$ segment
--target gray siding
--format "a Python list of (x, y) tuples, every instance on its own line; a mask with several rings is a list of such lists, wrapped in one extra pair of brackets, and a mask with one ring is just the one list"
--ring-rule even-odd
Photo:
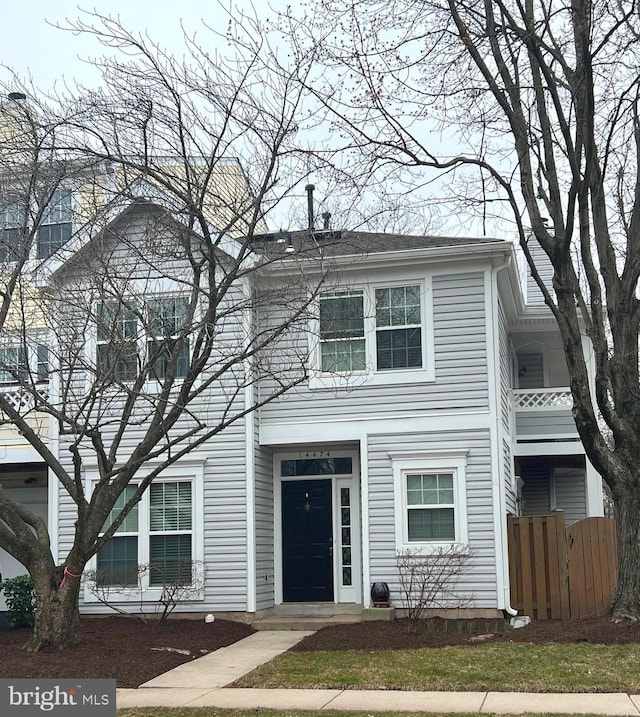
[(587, 517), (585, 478), (585, 473), (584, 469), (576, 469), (556, 468), (554, 472), (554, 482), (556, 505), (557, 509), (563, 510), (565, 517), (565, 524), (567, 525)]
[[(414, 384), (386, 384), (369, 385), (363, 377), (354, 376), (352, 383), (348, 388), (310, 389), (307, 381), (280, 399), (261, 408), (261, 424), (323, 420), (330, 419), (348, 412), (352, 415), (381, 417), (423, 411), (488, 410), (488, 390), (484, 277), (482, 271), (433, 276), (433, 317), (425, 317), (433, 322), (434, 340), (435, 382)], [(287, 373), (291, 373), (298, 357), (309, 349), (309, 335), (305, 332), (291, 332), (279, 345), (280, 356), (273, 359), (273, 365)], [(263, 396), (274, 390), (275, 383), (267, 377), (261, 383), (261, 391)]]
[(273, 462), (271, 449), (265, 449), (258, 447), (258, 440), (256, 434), (255, 470), (256, 570), (256, 606), (257, 610), (273, 607), (274, 601), (274, 497)]
[(500, 409), (502, 426), (506, 436), (510, 435), (511, 427), (511, 417), (513, 409), (512, 390), (513, 386), (512, 377), (510, 342), (506, 317), (501, 303), (499, 301), (498, 309), (499, 349), (500, 375)]
[(524, 482), (522, 489), (523, 515), (541, 515), (549, 513), (551, 509), (550, 496), (550, 472), (548, 462), (532, 460), (526, 462), (521, 469), (521, 476)]
[(240, 421), (226, 429), (209, 446), (205, 475), (204, 496), (204, 554), (207, 571), (207, 581), (205, 589), (205, 604), (208, 609), (224, 611), (245, 611), (247, 607), (247, 559), (245, 446), (244, 421)]
[(518, 437), (534, 436), (573, 435), (577, 433), (571, 410), (570, 409), (558, 410), (522, 411), (516, 412), (516, 433)]
[(505, 492), (506, 512), (515, 515), (517, 512), (517, 487), (515, 484), (513, 473), (513, 463), (510, 444), (508, 440), (503, 440), (502, 452), (503, 456), (503, 469), (505, 485)]
[[(528, 247), (538, 272), (545, 286), (549, 288), (554, 296), (552, 287), (553, 269), (548, 257), (544, 251), (532, 235), (528, 241)], [(527, 265), (526, 300), (527, 305), (540, 305), (544, 304), (544, 298)]]
[[(202, 501), (193, 504), (202, 524), (202, 533), (194, 536), (195, 549), (202, 552), (206, 570), (204, 601), (186, 604), (184, 610), (204, 609), (222, 611), (245, 611), (247, 607), (247, 580), (248, 566), (245, 420), (241, 418), (183, 457), (178, 465), (186, 467), (193, 465), (195, 475), (203, 472)], [(214, 428), (244, 410), (244, 367), (240, 364), (213, 383), (207, 390), (190, 402), (189, 407), (169, 434), (170, 438), (199, 424)], [(240, 289), (234, 288), (220, 307), (214, 354), (200, 379), (204, 381), (229, 359), (246, 340)], [(154, 263), (152, 254), (148, 266), (144, 264), (142, 251), (137, 254), (127, 246), (112, 256), (120, 272), (129, 260), (135, 265), (134, 277), (144, 285), (145, 280), (157, 276), (188, 276), (176, 261), (174, 251)], [(149, 404), (135, 408), (118, 453), (124, 461), (139, 443), (144, 433), (149, 408)], [(60, 525), (59, 560), (63, 560), (72, 543), (76, 510), (68, 495), (60, 490)], [(70, 265), (65, 280), (75, 295), (82, 296), (91, 270), (90, 257), (85, 257), (85, 261)], [(109, 420), (117, 424), (123, 400), (115, 394), (106, 401)], [(67, 468), (71, 470), (67, 439), (61, 437), (59, 453)], [(87, 390), (83, 375), (79, 371), (78, 396), (85, 398)], [(88, 450), (85, 456), (85, 470), (92, 472), (95, 462)], [(131, 226), (130, 242), (134, 244), (139, 227), (134, 222)], [(103, 434), (108, 450), (111, 437), (109, 428), (104, 428)], [(139, 298), (141, 302), (153, 297), (150, 293)], [(150, 396), (155, 389), (151, 383), (147, 388)], [(73, 277), (72, 271), (85, 274)], [(141, 232), (140, 241), (145, 241)]]
[(491, 472), (490, 441), (489, 431), (454, 431), (433, 433), (419, 433), (404, 435), (370, 435), (369, 440), (369, 535), (362, 536), (369, 541), (370, 551), (371, 581), (387, 581), (393, 589), (393, 598), (396, 605), (400, 605), (396, 563), (396, 545), (394, 491), (392, 464), (388, 453), (399, 450), (409, 450), (418, 452), (435, 448), (439, 450), (467, 448), (469, 452), (466, 470), (467, 514), (469, 529), (469, 542), (473, 555), (469, 570), (459, 582), (458, 593), (471, 598), (471, 607), (495, 607), (497, 603), (496, 588), (495, 541), (493, 517), (493, 502)]

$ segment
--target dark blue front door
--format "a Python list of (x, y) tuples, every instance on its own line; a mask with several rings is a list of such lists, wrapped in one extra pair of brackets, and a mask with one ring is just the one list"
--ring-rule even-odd
[(283, 584), (283, 598), (285, 602), (308, 602), (333, 601), (332, 517), (331, 512), (332, 480), (316, 480), (282, 481)]

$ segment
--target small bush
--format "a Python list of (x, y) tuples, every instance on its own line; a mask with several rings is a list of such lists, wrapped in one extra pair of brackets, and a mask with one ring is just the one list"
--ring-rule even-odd
[(4, 592), (5, 600), (7, 607), (7, 615), (9, 623), (12, 627), (33, 627), (35, 616), (36, 599), (34, 586), (30, 576), (25, 574), (8, 579), (0, 583), (0, 589)]

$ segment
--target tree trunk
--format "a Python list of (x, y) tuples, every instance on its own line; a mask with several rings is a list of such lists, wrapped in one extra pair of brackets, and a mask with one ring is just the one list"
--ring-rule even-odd
[(637, 620), (640, 616), (640, 491), (632, 485), (623, 490), (616, 491), (614, 498), (615, 514), (617, 526), (618, 550), (618, 583), (606, 612), (615, 618), (632, 618)]
[(79, 578), (67, 577), (63, 585), (59, 586), (48, 575), (46, 579), (35, 579), (37, 596), (37, 606), (35, 615), (34, 632), (33, 637), (24, 647), (29, 651), (36, 652), (44, 648), (62, 649), (77, 644), (79, 639), (80, 616), (78, 602), (80, 582)]

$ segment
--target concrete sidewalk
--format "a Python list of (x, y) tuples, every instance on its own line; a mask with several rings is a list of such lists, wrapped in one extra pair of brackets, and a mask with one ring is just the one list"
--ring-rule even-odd
[(309, 633), (294, 631), (260, 631), (238, 642), (180, 666), (151, 680), (137, 689), (118, 689), (117, 694), (117, 707), (211, 707), (249, 709), (354, 710), (405, 712), (468, 712), (504, 714), (543, 713), (618, 715), (634, 715), (640, 717), (640, 695), (615, 694), (573, 694), (482, 692), (439, 692), (301, 689), (265, 689), (225, 688), (228, 684), (287, 650)]

